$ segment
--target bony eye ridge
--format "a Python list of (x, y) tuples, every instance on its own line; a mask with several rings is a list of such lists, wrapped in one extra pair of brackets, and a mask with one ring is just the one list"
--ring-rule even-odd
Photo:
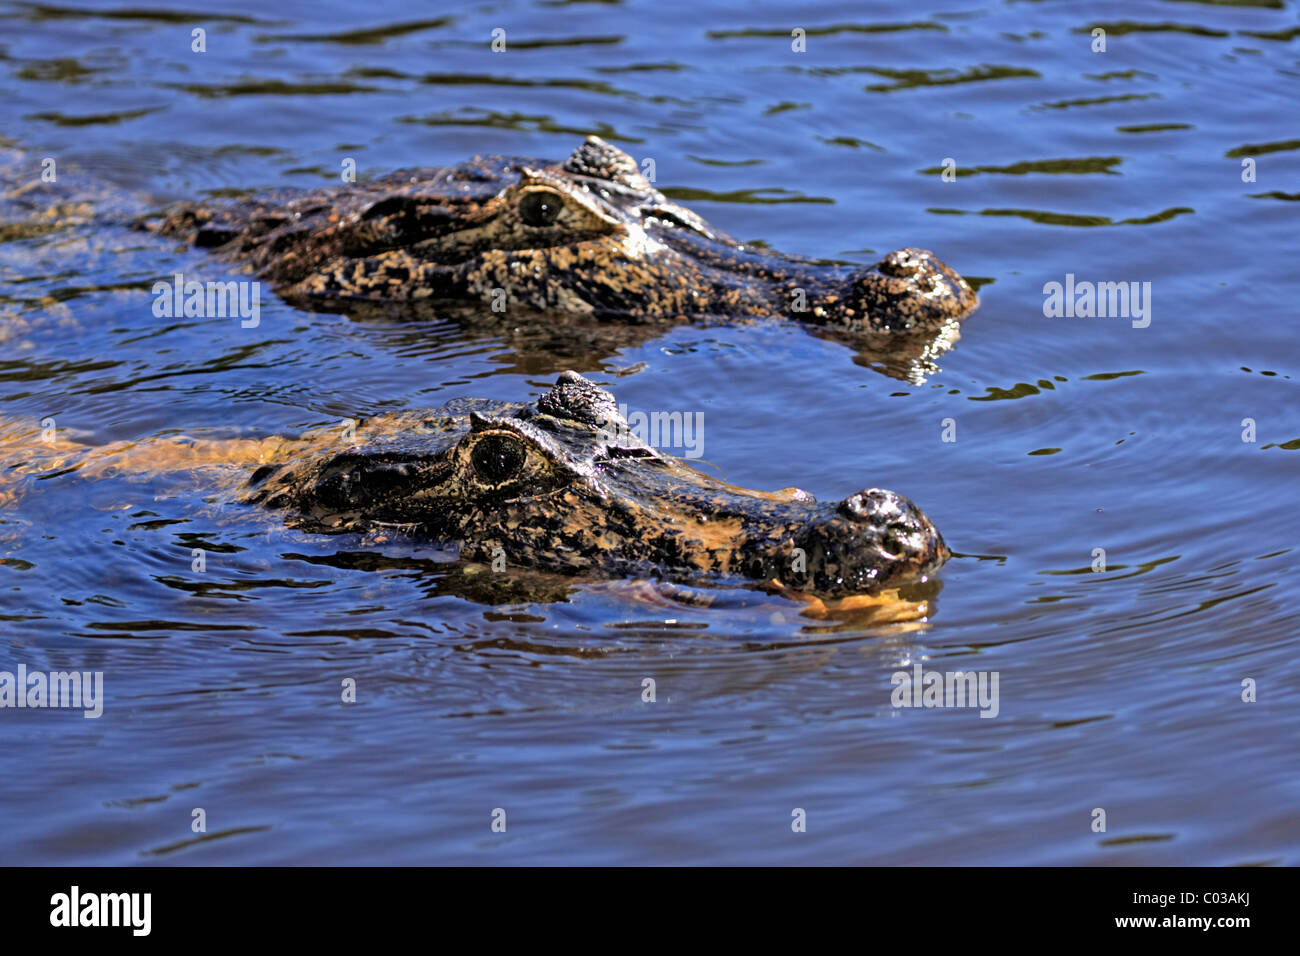
[(524, 468), (527, 452), (523, 445), (515, 438), (505, 435), (487, 435), (477, 441), (470, 454), (471, 464), (477, 476), (486, 483), (495, 485), (503, 483), (518, 475)]

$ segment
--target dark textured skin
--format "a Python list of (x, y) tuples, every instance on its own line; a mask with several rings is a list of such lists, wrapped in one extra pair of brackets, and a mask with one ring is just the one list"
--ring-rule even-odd
[[(337, 440), (299, 452), (289, 464), (264, 466), (251, 477), (246, 499), (289, 512), (288, 523), (313, 532), (340, 533), (397, 529), (419, 538), (460, 545), (462, 557), (488, 562), (501, 555), (509, 565), (569, 574), (655, 578), (691, 583), (740, 579), (771, 581), (829, 596), (871, 591), (916, 580), (938, 568), (950, 554), (936, 528), (912, 502), (890, 491), (867, 489), (838, 502), (821, 504), (797, 488), (768, 494), (736, 487), (683, 465), (627, 433), (612, 396), (575, 372), (567, 372), (533, 405), (465, 400), (434, 410), (382, 416), (362, 426), (355, 446), (341, 449)], [(795, 569), (796, 548), (804, 549), (804, 570)]]
[(598, 318), (647, 321), (658, 318), (783, 316), (830, 329), (870, 332), (937, 329), (972, 312), (978, 298), (966, 281), (927, 251), (907, 248), (890, 253), (869, 269), (829, 266), (744, 246), (652, 187), (628, 155), (593, 135), (562, 163), (495, 156), (477, 157), (455, 167), (402, 170), (370, 182), (313, 191), (282, 192), (253, 199), (181, 205), (149, 227), (246, 263), (290, 300), (330, 307), (349, 302), (448, 302), (490, 309), (494, 302), (512, 311), (584, 313)]

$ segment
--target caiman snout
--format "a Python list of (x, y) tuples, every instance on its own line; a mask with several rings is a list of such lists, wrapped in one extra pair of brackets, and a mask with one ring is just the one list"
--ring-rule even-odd
[(838, 513), (858, 525), (868, 526), (874, 534), (873, 546), (881, 557), (898, 565), (898, 570), (909, 575), (929, 573), (944, 563), (951, 554), (937, 529), (927, 516), (910, 500), (892, 491), (872, 488), (864, 490), (843, 500), (838, 507)]
[(950, 552), (937, 529), (927, 516), (907, 498), (888, 490), (872, 488), (858, 492), (835, 505), (832, 514), (809, 528), (803, 543), (809, 557), (808, 568), (812, 587), (830, 593), (865, 590), (894, 586), (934, 572), (950, 557)]
[(750, 577), (776, 580), (797, 589), (833, 596), (891, 588), (922, 579), (935, 571), (952, 555), (934, 524), (913, 502), (897, 493), (871, 487), (838, 502), (818, 503), (809, 496), (790, 495), (788, 504), (748, 527), (746, 536), (731, 545), (743, 557), (745, 570)]
[(978, 305), (978, 297), (966, 280), (943, 263), (929, 251), (912, 248), (905, 248), (891, 253), (874, 266), (853, 276), (849, 307), (854, 313), (849, 320), (864, 322), (873, 329), (903, 330), (916, 328), (933, 329), (966, 316)]

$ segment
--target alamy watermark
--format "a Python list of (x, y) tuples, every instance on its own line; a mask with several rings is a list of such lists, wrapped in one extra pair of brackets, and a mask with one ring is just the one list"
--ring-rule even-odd
[(608, 444), (618, 445), (627, 443), (633, 437), (650, 446), (661, 449), (682, 449), (684, 458), (697, 459), (703, 456), (704, 426), (704, 412), (660, 411), (645, 412), (639, 411), (629, 412), (626, 404), (620, 404), (618, 408), (619, 418), (605, 423), (601, 428), (602, 439)]
[(129, 927), (135, 937), (148, 936), (151, 931), (152, 894), (147, 892), (117, 893), (82, 892), (78, 885), (72, 885), (68, 893), (57, 893), (50, 897), (51, 908), (50, 925), (54, 927)]
[(239, 317), (243, 328), (254, 328), (260, 324), (260, 282), (255, 280), (208, 281), (204, 283), (194, 280), (186, 281), (182, 273), (176, 273), (172, 281), (160, 280), (155, 282), (151, 290), (154, 296), (153, 313), (158, 318), (191, 317)]
[(1064, 284), (1051, 280), (1043, 285), (1044, 296), (1043, 315), (1050, 318), (1069, 317), (1130, 318), (1134, 328), (1147, 328), (1151, 321), (1151, 281), (1107, 282), (1075, 281), (1074, 273), (1066, 273)]
[(0, 671), (0, 708), (53, 708), (84, 709), (83, 717), (92, 719), (101, 717), (103, 709), (103, 672), (58, 671), (48, 672), (34, 671), (29, 673), (25, 664), (19, 664), (16, 672)]
[(913, 707), (922, 708), (980, 708), (980, 718), (994, 718), (1000, 712), (999, 689), (1000, 671), (949, 671), (923, 670), (921, 663), (916, 662), (912, 671), (896, 671), (891, 678), (894, 689), (891, 695), (891, 703), (896, 708)]

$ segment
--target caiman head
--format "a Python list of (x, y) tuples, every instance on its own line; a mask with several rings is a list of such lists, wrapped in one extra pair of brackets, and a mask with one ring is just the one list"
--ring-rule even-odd
[(831, 328), (874, 331), (937, 328), (970, 313), (978, 297), (964, 279), (926, 251), (905, 247), (866, 268), (832, 266), (747, 246), (726, 235), (655, 188), (628, 154), (592, 135), (564, 162), (488, 156), (448, 168), (403, 170), (370, 182), (303, 193), (284, 193), (230, 203), (181, 206), (166, 217), (159, 229), (246, 260), (288, 298), (330, 303), (417, 300), (469, 304), (483, 311), (565, 311), (613, 318), (782, 316)]
[(290, 512), (289, 522), (306, 530), (329, 533), (399, 530), (421, 539), (458, 544), (463, 558), (563, 573), (613, 577), (646, 577), (698, 583), (777, 579), (785, 586), (833, 596), (897, 586), (935, 571), (950, 555), (937, 529), (915, 505), (894, 492), (871, 488), (828, 504), (794, 488), (768, 494), (733, 486), (668, 457), (632, 433), (610, 394), (576, 373), (568, 371), (533, 405), (456, 401), (442, 409), (375, 418), (358, 430), (354, 446), (342, 448), (338, 439), (290, 464), (262, 469), (252, 477), (249, 499)]

